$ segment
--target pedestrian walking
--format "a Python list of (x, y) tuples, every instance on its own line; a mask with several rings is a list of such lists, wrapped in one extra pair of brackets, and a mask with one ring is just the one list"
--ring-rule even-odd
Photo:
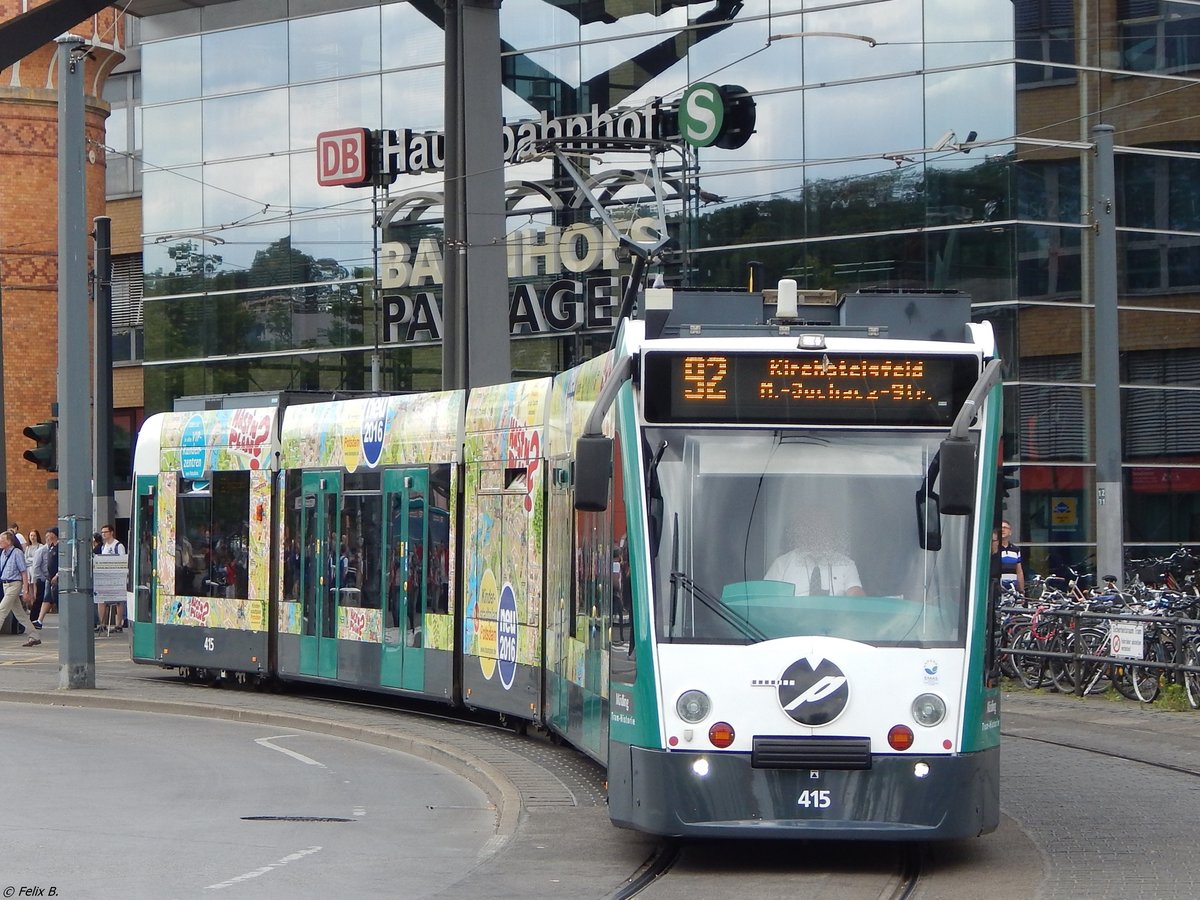
[(0, 532), (0, 586), (3, 590), (3, 598), (0, 602), (0, 622), (4, 622), (11, 611), (18, 623), (24, 626), (30, 638), (21, 646), (30, 647), (41, 644), (41, 640), (37, 635), (34, 625), (24, 607), (23, 598), (32, 596), (28, 570), (25, 561), (25, 556), (11, 531)]
[(43, 626), (46, 615), (51, 612), (57, 613), (58, 609), (59, 535), (59, 529), (55, 526), (47, 529), (45, 550), (41, 557), (41, 564), (45, 574), (45, 589), (42, 603), (33, 626), (39, 629)]
[(42, 539), (41, 533), (36, 529), (31, 529), (25, 549), (26, 562), (29, 573), (30, 581), (33, 587), (33, 598), (29, 608), (30, 616), (35, 626), (40, 628), (39, 619), (41, 606), (45, 596), (45, 582), (44, 565), (47, 546)]

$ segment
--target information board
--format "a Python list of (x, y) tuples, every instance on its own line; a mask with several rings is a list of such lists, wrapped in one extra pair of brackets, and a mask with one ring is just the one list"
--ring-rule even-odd
[(862, 424), (945, 426), (950, 425), (979, 375), (981, 361), (973, 355), (852, 354), (821, 351), (791, 353), (646, 351), (643, 361), (643, 411), (647, 423)]

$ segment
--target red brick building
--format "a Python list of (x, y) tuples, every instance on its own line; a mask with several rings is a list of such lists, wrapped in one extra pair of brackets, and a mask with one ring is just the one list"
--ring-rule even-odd
[[(3, 469), (0, 473), (0, 501), (5, 523), (16, 521), (24, 528), (45, 528), (57, 518), (57, 492), (47, 487), (47, 473), (38, 470), (21, 456), (33, 443), (21, 433), (26, 426), (48, 419), (51, 404), (56, 401), (58, 329), (57, 199), (58, 195), (57, 46), (52, 41), (0, 73), (0, 308), (2, 335), (0, 346), (0, 405), (3, 421)], [(105, 172), (104, 129), (109, 107), (101, 98), (106, 75), (123, 59), (123, 23), (116, 9), (108, 8), (70, 30), (90, 42), (90, 52), (84, 62), (87, 208), (89, 233), (93, 217), (105, 214)], [(8, 20), (38, 3), (0, 0), (0, 20)]]

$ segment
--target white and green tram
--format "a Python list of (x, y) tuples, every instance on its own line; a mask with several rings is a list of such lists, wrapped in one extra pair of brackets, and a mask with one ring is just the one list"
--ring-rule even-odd
[(990, 832), (998, 825), (999, 697), (991, 654), (988, 569), (1001, 419), (998, 363), (990, 326), (968, 322), (962, 295), (849, 295), (818, 319), (765, 320), (760, 298), (730, 296), (716, 326), (688, 313), (685, 295), (654, 292), (643, 320), (626, 320), (608, 353), (552, 378), (457, 391), (156, 415), (143, 426), (135, 456), (133, 658), (203, 680), (275, 679), (335, 684), (489, 710), (551, 730), (606, 766), (613, 823), (663, 835), (912, 840), (953, 839)]

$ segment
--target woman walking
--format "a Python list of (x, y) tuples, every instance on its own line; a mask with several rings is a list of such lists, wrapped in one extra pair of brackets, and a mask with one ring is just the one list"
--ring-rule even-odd
[(29, 609), (30, 617), (35, 627), (40, 629), (41, 625), (39, 619), (40, 608), (44, 599), (44, 574), (39, 574), (39, 556), (44, 566), (44, 555), (46, 548), (40, 531), (36, 529), (31, 529), (24, 549), (27, 568), (33, 588), (33, 599)]

